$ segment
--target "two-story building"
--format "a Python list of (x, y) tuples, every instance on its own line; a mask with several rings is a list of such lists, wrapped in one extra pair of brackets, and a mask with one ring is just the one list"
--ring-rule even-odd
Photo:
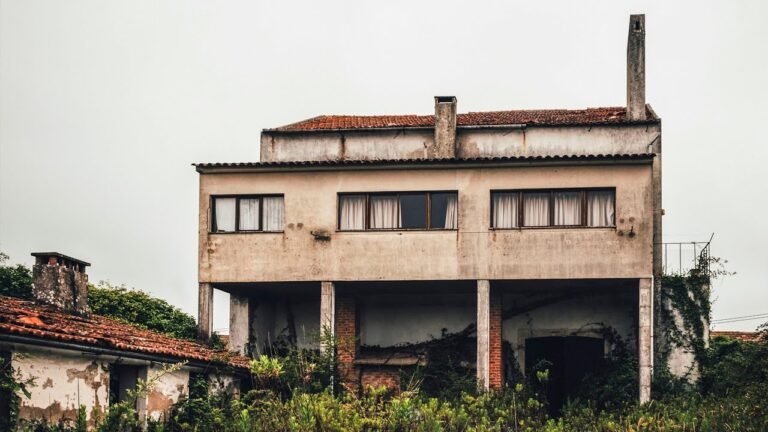
[(213, 288), (230, 293), (230, 344), (237, 350), (253, 354), (268, 352), (276, 342), (315, 348), (322, 328), (334, 333), (344, 380), (356, 386), (396, 379), (388, 368), (430, 361), (422, 358), (380, 358), (366, 355), (366, 347), (389, 347), (419, 343), (469, 329), (476, 337), (476, 379), (488, 389), (504, 384), (504, 363), (515, 362), (522, 371), (541, 359), (551, 360), (561, 381), (574, 381), (611, 348), (603, 330), (611, 328), (638, 351), (641, 401), (650, 399), (654, 278), (660, 276), (661, 202), (661, 120), (644, 101), (644, 15), (630, 17), (627, 66), (627, 106), (573, 110), (522, 110), (458, 113), (456, 97), (435, 97), (433, 115), (345, 116), (325, 115), (261, 132), (261, 162), (195, 164), (200, 176), (199, 225), (199, 323), (202, 337), (211, 337)]

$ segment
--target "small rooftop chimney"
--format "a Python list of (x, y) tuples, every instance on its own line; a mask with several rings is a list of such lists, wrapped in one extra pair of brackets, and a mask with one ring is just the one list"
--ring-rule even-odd
[(89, 263), (55, 252), (38, 252), (31, 254), (36, 260), (33, 270), (33, 277), (32, 294), (38, 302), (50, 305), (67, 312), (82, 314), (88, 314), (87, 292), (88, 277), (85, 271)]
[(457, 113), (457, 100), (455, 96), (435, 96), (435, 123), (434, 148), (428, 151), (428, 157), (433, 158), (451, 158), (455, 157)]
[(631, 121), (641, 121), (646, 119), (645, 94), (645, 14), (630, 15), (630, 22), (627, 49), (627, 119)]

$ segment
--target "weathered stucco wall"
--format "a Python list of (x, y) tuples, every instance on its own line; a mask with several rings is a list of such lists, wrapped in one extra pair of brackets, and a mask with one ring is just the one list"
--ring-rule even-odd
[[(642, 164), (439, 169), (393, 170), (310, 171), (200, 175), (199, 281), (211, 283), (285, 281), (426, 280), (621, 278), (651, 277), (652, 271), (652, 187), (651, 164)], [(571, 187), (616, 187), (616, 228), (562, 228), (503, 230), (490, 230), (490, 190), (499, 189), (566, 188)], [(459, 231), (337, 232), (337, 192), (424, 191), (430, 190), (459, 190)], [(285, 196), (285, 232), (279, 233), (209, 234), (210, 195), (218, 194), (254, 194), (281, 193)], [(329, 241), (316, 240), (311, 232), (326, 231), (332, 235)]]
[(190, 373), (188, 369), (184, 368), (170, 372), (165, 372), (160, 365), (154, 364), (148, 367), (148, 382), (153, 382), (154, 384), (151, 389), (146, 395), (146, 417), (155, 420), (159, 420), (163, 414), (167, 412), (173, 404), (177, 402), (182, 395), (188, 395), (188, 391), (189, 377)]
[[(545, 127), (505, 128), (476, 128), (458, 127), (456, 135), (456, 156), (461, 158), (505, 156), (570, 155), (595, 154), (646, 153), (652, 150), (651, 146), (660, 135), (660, 124), (646, 125)], [(349, 131), (302, 133), (276, 133), (267, 131), (261, 134), (261, 161), (369, 160), (390, 159), (412, 159), (436, 157), (433, 128), (420, 129), (401, 129), (366, 131)]]
[(31, 397), (27, 398), (20, 394), (21, 403), (19, 419), (33, 420), (48, 419), (52, 424), (62, 419), (75, 420), (80, 405), (85, 407), (88, 420), (91, 421), (94, 410), (104, 412), (108, 405), (109, 379), (108, 362), (87, 356), (80, 353), (67, 351), (19, 347), (13, 353), (12, 364), (23, 381), (31, 378), (35, 378), (35, 385), (30, 388)]

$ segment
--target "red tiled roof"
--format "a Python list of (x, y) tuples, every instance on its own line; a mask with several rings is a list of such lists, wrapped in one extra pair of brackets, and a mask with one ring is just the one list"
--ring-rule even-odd
[(720, 336), (721, 337), (725, 337), (747, 342), (755, 342), (761, 339), (761, 332), (737, 331), (710, 331), (710, 337), (712, 338)]
[[(457, 114), (457, 126), (479, 126), (528, 125), (556, 126), (575, 125), (588, 125), (634, 123), (626, 119), (626, 107), (603, 107), (599, 108), (575, 109), (519, 110), (484, 112), (473, 112), (461, 114)], [(290, 132), (301, 131), (340, 130), (359, 129), (386, 128), (434, 127), (434, 115), (391, 115), (369, 116), (334, 115), (323, 115), (273, 129), (267, 129), (267, 131)], [(652, 110), (647, 109), (648, 121), (659, 121)]]
[(232, 355), (223, 351), (217, 351), (195, 342), (176, 338), (140, 328), (98, 315), (82, 316), (66, 313), (51, 307), (38, 304), (34, 302), (10, 297), (0, 296), (0, 335), (5, 334), (29, 337), (38, 339), (42, 342), (49, 340), (123, 351), (146, 354), (175, 359), (227, 365), (242, 369), (247, 368), (249, 361), (246, 357)]

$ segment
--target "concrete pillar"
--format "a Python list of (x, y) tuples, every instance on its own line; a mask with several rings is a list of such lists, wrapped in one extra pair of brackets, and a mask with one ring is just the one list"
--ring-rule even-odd
[(213, 286), (208, 283), (199, 283), (198, 310), (198, 339), (205, 343), (210, 343), (213, 331), (213, 322), (212, 318), (213, 310)]
[(250, 353), (249, 344), (251, 319), (251, 310), (249, 297), (230, 294), (230, 309), (229, 332), (229, 351), (234, 351), (240, 354), (245, 355)]
[(646, 119), (645, 88), (645, 15), (630, 15), (630, 22), (627, 49), (627, 119), (631, 121), (641, 121)]
[(321, 282), (320, 322), (321, 342), (320, 347), (321, 353), (325, 352), (324, 339), (328, 332), (329, 332), (332, 337), (335, 333), (335, 286), (333, 282)]
[(489, 354), (490, 348), (490, 284), (488, 280), (477, 280), (477, 287), (477, 378), (478, 384), (482, 389), (488, 390), (490, 386), (490, 358)]
[(650, 401), (651, 395), (652, 362), (652, 323), (653, 319), (652, 296), (652, 292), (653, 286), (651, 278), (639, 279), (639, 300), (638, 335), (639, 375), (639, 398), (641, 403), (645, 403)]

